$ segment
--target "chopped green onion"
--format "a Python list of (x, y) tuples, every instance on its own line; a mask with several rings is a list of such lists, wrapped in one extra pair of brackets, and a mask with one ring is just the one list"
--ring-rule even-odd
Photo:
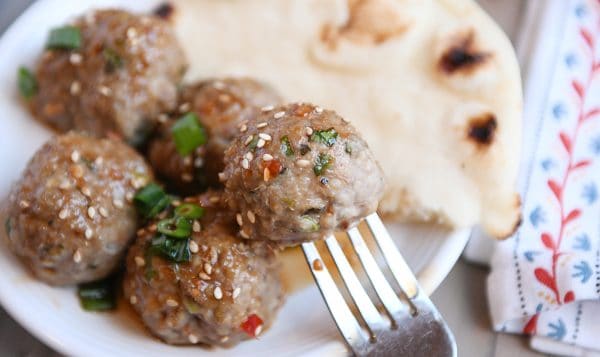
[(11, 224), (11, 220), (9, 216), (5, 221), (4, 224), (7, 237), (9, 235), (10, 235), (12, 229)]
[(115, 50), (111, 48), (105, 47), (103, 50), (103, 56), (106, 62), (105, 66), (105, 70), (107, 73), (111, 73), (115, 71), (117, 69), (123, 66), (123, 62), (121, 57), (120, 56)]
[(204, 214), (205, 213), (204, 208), (203, 208), (198, 205), (191, 203), (184, 203), (175, 209), (175, 214), (178, 216), (187, 218), (192, 219), (197, 219), (201, 218)]
[(317, 232), (320, 228), (320, 226), (318, 218), (313, 216), (308, 215), (304, 215), (300, 217), (300, 228), (302, 232)]
[(313, 168), (315, 175), (319, 176), (323, 174), (331, 165), (333, 162), (333, 157), (329, 155), (321, 152), (315, 161), (315, 164)]
[(285, 154), (288, 158), (289, 157), (294, 155), (294, 151), (290, 142), (288, 136), (284, 136), (280, 139), (281, 143), (280, 148), (281, 152)]
[(171, 200), (169, 196), (163, 191), (161, 187), (154, 183), (150, 183), (137, 192), (134, 198), (134, 203), (139, 213), (146, 219), (152, 218), (163, 210), (169, 205)]
[(186, 238), (190, 236), (192, 231), (192, 224), (188, 218), (184, 217), (174, 217), (170, 218), (164, 219), (158, 222), (157, 227), (158, 231), (170, 237), (179, 238)]
[(64, 49), (68, 50), (77, 49), (81, 47), (82, 41), (80, 29), (74, 26), (66, 26), (57, 28), (51, 30), (47, 42), (46, 47), (50, 49)]
[(176, 121), (171, 130), (172, 135), (175, 143), (176, 148), (180, 155), (185, 156), (193, 152), (197, 147), (206, 143), (207, 139), (207, 134), (205, 128), (200, 123), (196, 114), (192, 113), (188, 113)]
[(90, 311), (100, 311), (113, 310), (116, 306), (116, 298), (114, 290), (114, 281), (112, 277), (98, 281), (79, 285), (78, 294), (83, 309)]
[(256, 135), (256, 137), (254, 137), (248, 145), (248, 149), (253, 151), (257, 148), (257, 144), (258, 144), (259, 139)]
[(334, 128), (330, 128), (326, 130), (315, 130), (311, 136), (310, 137), (310, 141), (313, 142), (319, 142), (325, 144), (330, 147), (334, 145), (335, 144), (337, 140), (338, 134)]
[(189, 239), (181, 239), (168, 237), (163, 234), (152, 239), (150, 247), (151, 253), (157, 254), (170, 261), (179, 263), (182, 262), (189, 262), (191, 254), (189, 248)]
[(26, 100), (32, 97), (36, 94), (38, 90), (38, 86), (37, 81), (35, 77), (30, 70), (25, 67), (20, 67), (18, 71), (18, 86), (21, 94)]

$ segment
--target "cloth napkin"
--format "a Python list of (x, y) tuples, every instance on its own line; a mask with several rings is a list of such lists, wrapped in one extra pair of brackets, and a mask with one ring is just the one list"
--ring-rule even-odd
[(488, 278), (488, 297), (493, 326), (496, 331), (531, 335), (530, 347), (546, 353), (577, 356), (600, 356), (600, 0), (549, 0), (530, 3), (530, 17), (540, 22), (535, 26), (525, 23), (524, 33), (517, 45), (526, 77), (525, 96), (523, 156), (519, 184), (522, 200), (523, 222), (515, 235), (506, 241), (490, 244), (492, 240), (476, 229), (465, 253), (467, 259), (482, 262), (489, 261), (491, 251), (491, 273)]

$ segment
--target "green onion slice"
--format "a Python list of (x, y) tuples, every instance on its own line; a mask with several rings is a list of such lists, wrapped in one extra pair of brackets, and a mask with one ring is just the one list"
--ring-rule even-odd
[(170, 237), (179, 238), (186, 238), (190, 236), (192, 231), (192, 224), (188, 218), (184, 217), (176, 217), (164, 219), (158, 222), (157, 227), (158, 231)]
[(153, 238), (149, 248), (152, 254), (157, 254), (166, 259), (172, 262), (180, 263), (183, 262), (189, 262), (191, 255), (189, 248), (189, 239), (180, 239), (168, 237), (164, 235), (160, 235)]
[(335, 144), (337, 140), (338, 134), (334, 128), (330, 128), (326, 130), (315, 130), (311, 136), (310, 137), (310, 141), (313, 142), (319, 142), (325, 144), (330, 147), (334, 145)]
[(98, 281), (79, 285), (78, 294), (81, 305), (86, 311), (106, 311), (115, 309), (116, 305), (116, 295), (114, 289), (114, 280), (112, 276), (106, 279)]
[(324, 153), (320, 153), (316, 160), (313, 168), (313, 172), (318, 176), (322, 175), (331, 165), (333, 162), (333, 157), (329, 155)]
[(204, 208), (203, 208), (198, 205), (191, 203), (184, 203), (175, 209), (176, 216), (184, 217), (190, 219), (197, 219), (202, 218), (205, 212)]
[(171, 200), (169, 196), (165, 193), (161, 187), (154, 183), (150, 183), (138, 191), (134, 197), (134, 203), (139, 213), (147, 219), (151, 218), (162, 211), (170, 204)]
[(21, 94), (25, 99), (29, 99), (35, 95), (38, 90), (38, 86), (37, 81), (35, 77), (30, 70), (25, 67), (20, 67), (18, 71), (18, 86)]
[(294, 151), (291, 144), (289, 139), (288, 136), (284, 136), (280, 139), (281, 143), (280, 148), (281, 152), (287, 156), (288, 157), (290, 157), (294, 155)]
[(197, 115), (193, 113), (188, 113), (176, 121), (171, 130), (171, 133), (177, 150), (180, 155), (185, 156), (193, 152), (197, 147), (206, 143), (207, 139), (207, 135), (206, 130), (200, 123)]
[(64, 49), (68, 50), (79, 49), (82, 44), (82, 39), (80, 29), (74, 26), (62, 26), (64, 27), (55, 28), (51, 30), (47, 42), (46, 47), (50, 49)]

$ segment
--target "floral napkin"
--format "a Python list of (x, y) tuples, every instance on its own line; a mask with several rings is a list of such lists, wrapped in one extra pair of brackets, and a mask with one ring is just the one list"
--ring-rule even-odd
[(596, 0), (561, 0), (541, 2), (555, 8), (540, 28), (538, 51), (530, 62), (526, 88), (524, 130), (524, 148), (520, 184), (523, 206), (523, 223), (513, 237), (495, 245), (491, 265), (492, 271), (488, 279), (488, 296), (494, 328), (498, 331), (531, 335), (531, 346), (541, 351), (560, 355), (600, 356), (600, 58), (600, 2)]

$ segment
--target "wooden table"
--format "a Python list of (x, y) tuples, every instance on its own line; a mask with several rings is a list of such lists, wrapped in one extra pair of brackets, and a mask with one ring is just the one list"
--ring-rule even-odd
[[(433, 299), (450, 325), (456, 336), (461, 356), (486, 357), (519, 357), (542, 356), (528, 349), (526, 339), (521, 337), (492, 333), (485, 294), (485, 280), (488, 272), (486, 268), (475, 266), (459, 261), (442, 285), (433, 295)], [(15, 322), (4, 310), (0, 308), (0, 356), (59, 356), (55, 352), (45, 346)], [(524, 9), (525, 0), (479, 0), (481, 4), (500, 24), (511, 38), (515, 39)], [(33, 1), (29, 0), (0, 0), (0, 34), (4, 31), (17, 16)]]

